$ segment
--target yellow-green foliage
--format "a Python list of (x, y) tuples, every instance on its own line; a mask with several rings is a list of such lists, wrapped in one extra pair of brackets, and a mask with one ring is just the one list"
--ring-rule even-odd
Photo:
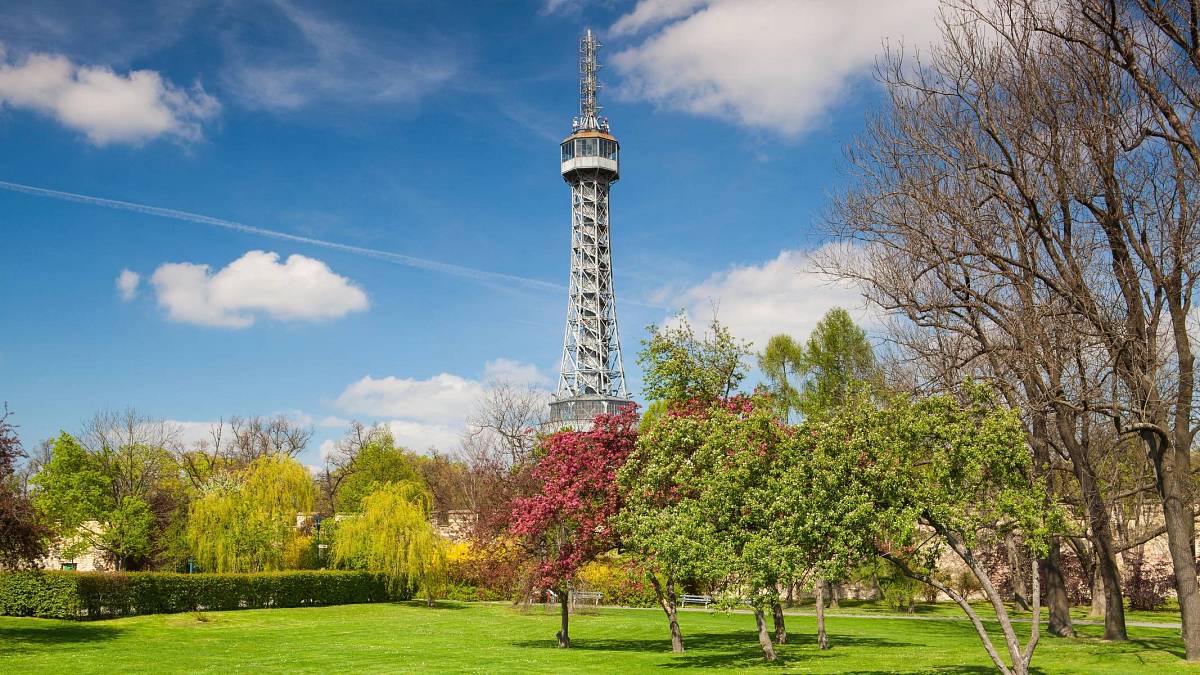
[(232, 476), (233, 480), (211, 488), (191, 504), (187, 533), (189, 548), (196, 562), (203, 570), (218, 572), (252, 572), (284, 569), (285, 553), (297, 536), (295, 526), (297, 514), (311, 511), (315, 495), (313, 482), (307, 470), (295, 460), (281, 455), (263, 456)]
[(429, 497), (422, 487), (411, 482), (403, 481), (384, 484), (362, 499), (362, 511), (339, 522), (332, 552), (334, 563), (343, 566), (379, 571), (387, 575), (394, 587), (405, 585), (420, 587), (431, 600), (442, 592), (446, 577), (447, 559), (447, 544), (434, 530), (428, 518)]

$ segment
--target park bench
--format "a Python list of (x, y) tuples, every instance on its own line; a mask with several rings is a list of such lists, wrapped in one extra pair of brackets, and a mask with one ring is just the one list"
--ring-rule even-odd
[(570, 601), (572, 606), (578, 606), (582, 603), (586, 604), (590, 604), (597, 607), (599, 606), (603, 595), (599, 592), (589, 591), (571, 591), (570, 596)]
[(686, 595), (681, 596), (681, 606), (687, 606), (689, 603), (694, 604), (703, 605), (706, 609), (712, 602), (712, 596), (706, 595), (684, 594)]

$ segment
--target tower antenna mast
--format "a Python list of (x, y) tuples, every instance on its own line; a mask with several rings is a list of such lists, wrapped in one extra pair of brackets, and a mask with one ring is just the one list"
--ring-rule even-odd
[(589, 28), (580, 39), (579, 56), (579, 73), (580, 77), (579, 90), (580, 95), (579, 116), (573, 122), (573, 131), (590, 130), (609, 131), (608, 120), (598, 115), (602, 109), (598, 104), (598, 92), (600, 88), (598, 73), (601, 67), (597, 54), (601, 44)]

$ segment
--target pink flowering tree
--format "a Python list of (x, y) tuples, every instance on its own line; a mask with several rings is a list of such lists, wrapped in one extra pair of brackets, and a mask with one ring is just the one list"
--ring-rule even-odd
[(559, 647), (570, 647), (568, 595), (571, 581), (581, 566), (618, 545), (613, 522), (622, 505), (615, 477), (636, 444), (638, 419), (635, 406), (631, 404), (616, 415), (598, 415), (589, 431), (564, 430), (545, 437), (540, 442), (540, 455), (531, 473), (537, 490), (532, 496), (515, 500), (510, 523), (511, 532), (521, 538), (537, 559), (535, 582), (539, 588), (553, 590), (561, 604), (561, 629), (558, 634)]

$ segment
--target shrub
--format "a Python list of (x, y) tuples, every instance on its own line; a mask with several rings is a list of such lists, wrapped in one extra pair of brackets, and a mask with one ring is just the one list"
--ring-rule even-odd
[(499, 539), (486, 544), (456, 543), (449, 545), (446, 558), (448, 581), (447, 598), (458, 600), (489, 600), (514, 599), (519, 595), (523, 580), (527, 575), (529, 561), (522, 549), (510, 541)]
[(658, 605), (655, 592), (643, 569), (633, 561), (620, 556), (606, 554), (587, 564), (581, 568), (577, 575), (581, 590), (601, 592), (603, 604), (636, 607), (650, 607)]
[(1131, 609), (1148, 611), (1160, 608), (1165, 604), (1174, 584), (1174, 578), (1172, 566), (1169, 560), (1161, 560), (1154, 562), (1146, 560), (1143, 547), (1139, 547), (1136, 551), (1126, 557), (1124, 580), (1124, 591)]
[(246, 574), (191, 574), (139, 572), (127, 573), (88, 573), (53, 571), (0, 572), (0, 615), (71, 619), (110, 617), (137, 614), (171, 613), (256, 608), (347, 604), (411, 599), (406, 585), (395, 592), (390, 591), (387, 577), (378, 573), (357, 571), (301, 571)]

